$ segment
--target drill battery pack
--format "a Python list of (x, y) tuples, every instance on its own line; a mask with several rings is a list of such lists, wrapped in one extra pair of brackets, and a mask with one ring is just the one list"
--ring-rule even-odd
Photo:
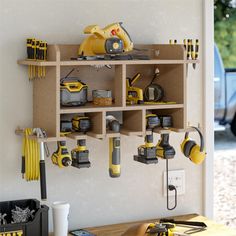
[(72, 166), (76, 167), (77, 168), (88, 168), (92, 165), (91, 164), (89, 160), (89, 151), (87, 150), (85, 150), (83, 151), (78, 152), (74, 151), (72, 153)]
[(134, 160), (145, 164), (153, 164), (158, 163), (158, 160), (156, 156), (156, 147), (151, 147), (147, 148), (139, 148), (138, 153), (138, 155), (134, 155)]

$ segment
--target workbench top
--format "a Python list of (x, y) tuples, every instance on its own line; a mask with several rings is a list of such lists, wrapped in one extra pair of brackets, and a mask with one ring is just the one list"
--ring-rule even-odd
[[(215, 222), (210, 220), (203, 216), (200, 216), (196, 214), (190, 214), (192, 215), (187, 215), (175, 217), (171, 217), (177, 220), (200, 221), (204, 222), (207, 226), (207, 230), (197, 233), (193, 235), (200, 236), (236, 236), (236, 230), (231, 229), (223, 225), (218, 224)], [(135, 222), (126, 223), (111, 225), (103, 226), (99, 227), (87, 228), (85, 229), (92, 233), (98, 236), (121, 236), (127, 229), (136, 224), (149, 222), (149, 223), (158, 221), (158, 219), (150, 219), (152, 220), (147, 220)], [(178, 227), (178, 231), (180, 232), (184, 232), (187, 228)]]

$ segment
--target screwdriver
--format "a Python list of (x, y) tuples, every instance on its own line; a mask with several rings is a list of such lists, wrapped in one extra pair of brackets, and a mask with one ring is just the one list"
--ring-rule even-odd
[[(197, 60), (198, 59), (199, 51), (199, 41), (200, 40), (196, 39), (195, 44), (195, 51), (194, 60)], [(193, 63), (193, 68), (196, 69), (196, 63)]]
[[(32, 55), (33, 53), (32, 58), (34, 60), (36, 60), (36, 49), (37, 51), (36, 44), (36, 39), (33, 39), (32, 42)], [(37, 77), (36, 76), (36, 66), (33, 66), (33, 78)]]
[[(42, 56), (44, 61), (48, 60), (47, 59), (47, 42), (43, 42), (43, 49), (42, 47), (43, 51), (43, 56)], [(45, 66), (41, 69), (43, 69), (43, 76), (45, 79), (46, 75), (46, 67)]]
[[(33, 60), (33, 48), (32, 46), (33, 38), (27, 38), (27, 59), (29, 60)], [(31, 65), (29, 65), (28, 70), (28, 74), (29, 80), (33, 78), (33, 66)]]
[(187, 48), (187, 59), (190, 59), (191, 53), (191, 41), (189, 38), (188, 40), (187, 43), (188, 41)]
[[(36, 60), (40, 60), (40, 41), (38, 40), (36, 40), (36, 51), (35, 56)], [(36, 68), (37, 68), (37, 77), (39, 78), (41, 75), (41, 69), (38, 65)]]

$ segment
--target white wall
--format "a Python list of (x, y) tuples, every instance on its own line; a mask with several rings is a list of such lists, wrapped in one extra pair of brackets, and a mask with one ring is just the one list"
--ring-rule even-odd
[[(84, 35), (82, 34), (83, 28), (89, 24), (98, 24), (103, 26), (116, 21), (122, 21), (132, 37), (135, 43), (166, 43), (169, 39), (198, 38), (202, 41), (202, 0), (122, 0), (118, 1), (108, 0), (72, 0), (68, 1), (64, 0), (28, 0), (16, 1), (0, 0), (0, 42), (1, 96), (0, 135), (1, 139), (0, 172), (0, 201), (13, 199), (36, 198), (40, 197), (38, 182), (27, 182), (21, 179), (20, 169), (21, 145), (21, 138), (15, 135), (14, 131), (17, 126), (27, 127), (32, 125), (32, 84), (27, 80), (27, 68), (16, 64), (16, 60), (25, 57), (25, 39), (32, 36), (46, 40), (50, 43), (80, 43)], [(100, 225), (180, 214), (191, 213), (202, 213), (203, 208), (202, 189), (202, 167), (194, 165), (181, 154), (179, 146), (184, 134), (173, 134), (170, 141), (175, 146), (177, 153), (175, 160), (170, 162), (170, 169), (178, 169), (182, 168), (186, 170), (186, 194), (178, 198), (178, 207), (172, 212), (166, 211), (166, 200), (162, 195), (162, 173), (165, 168), (165, 164), (163, 160), (156, 165), (147, 166), (133, 161), (133, 154), (137, 152), (137, 146), (143, 142), (142, 138), (133, 138), (122, 136), (122, 176), (117, 179), (108, 178), (108, 142), (88, 139), (88, 145), (92, 167), (87, 169), (66, 168), (62, 170), (52, 165), (50, 158), (46, 160), (47, 168), (48, 200), (46, 204), (50, 205), (54, 200), (66, 200), (71, 204), (70, 223), (70, 228)], [(199, 64), (194, 72), (189, 66), (188, 89), (188, 120), (193, 126), (202, 121), (202, 68)], [(50, 144), (51, 152), (55, 150), (55, 144)], [(71, 142), (69, 148), (76, 144)]]

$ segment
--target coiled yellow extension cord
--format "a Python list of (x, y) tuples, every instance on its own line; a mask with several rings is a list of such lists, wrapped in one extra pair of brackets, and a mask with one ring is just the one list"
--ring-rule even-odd
[(39, 166), (40, 156), (40, 149), (39, 144), (36, 139), (30, 139), (30, 137), (28, 137), (33, 135), (33, 129), (31, 128), (26, 128), (24, 131), (24, 135), (22, 147), (22, 154), (25, 158), (25, 179), (28, 181), (39, 180), (40, 174)]

